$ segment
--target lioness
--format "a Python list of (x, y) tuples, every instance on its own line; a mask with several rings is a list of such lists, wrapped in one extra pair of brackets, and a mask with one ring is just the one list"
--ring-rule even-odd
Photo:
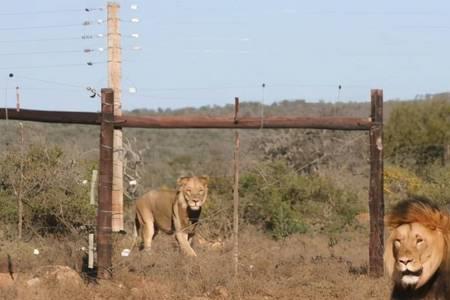
[(200, 215), (202, 206), (205, 202), (207, 198), (208, 188), (208, 177), (204, 176), (182, 177), (177, 180), (177, 190), (154, 190), (145, 194), (136, 201), (136, 229), (142, 240), (144, 249), (150, 251), (152, 240), (160, 230), (168, 234), (174, 234), (182, 252), (189, 256), (196, 256), (196, 252), (192, 249), (191, 244)]

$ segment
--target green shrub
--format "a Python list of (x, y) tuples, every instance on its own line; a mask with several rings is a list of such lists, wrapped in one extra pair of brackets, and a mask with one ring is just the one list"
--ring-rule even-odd
[(431, 199), (437, 204), (442, 206), (445, 205), (450, 204), (450, 185), (447, 184), (450, 180), (450, 168), (435, 164), (422, 169), (418, 174), (412, 170), (397, 166), (387, 165), (384, 171), (384, 184), (385, 198), (387, 203), (387, 207), (391, 207), (401, 200), (409, 196), (414, 195), (425, 196)]
[(48, 148), (42, 145), (32, 145), (22, 153), (18, 151), (9, 151), (0, 160), (0, 204), (2, 208), (0, 215), (0, 223), (17, 223), (17, 202), (20, 189), (24, 208), (23, 217), (24, 230), (32, 229), (42, 234), (72, 231), (82, 225), (93, 225), (95, 220), (95, 207), (89, 205), (89, 184), (83, 184), (84, 179), (89, 178), (90, 170), (88, 166), (65, 157), (61, 149), (57, 147)]
[(209, 184), (208, 200), (202, 209), (202, 215), (201, 219), (202, 225), (198, 228), (209, 237), (213, 239), (222, 238), (226, 237), (227, 238), (231, 237), (232, 233), (233, 215), (233, 193), (232, 189), (233, 183), (231, 177), (210, 177)]
[(445, 156), (446, 147), (450, 142), (450, 123), (448, 122), (450, 115), (450, 102), (446, 99), (442, 99), (437, 97), (430, 100), (399, 103), (395, 106), (385, 127), (385, 153), (387, 158), (394, 163), (419, 170), (424, 166), (442, 160)]
[[(355, 194), (336, 187), (330, 179), (317, 176), (310, 176), (300, 175), (284, 161), (259, 163), (254, 169), (243, 171), (240, 178), (240, 208), (239, 215), (242, 223), (251, 224), (257, 226), (276, 239), (283, 238), (295, 233), (316, 232), (324, 232), (330, 234), (337, 233), (352, 225), (356, 215), (361, 209)], [(209, 199), (204, 208), (201, 230), (206, 232), (211, 237), (228, 237), (232, 234), (233, 206), (233, 182), (231, 177), (217, 177), (210, 179), (209, 189), (210, 189)]]
[(330, 180), (317, 176), (300, 176), (292, 169), (288, 168), (283, 161), (261, 164), (259, 168), (244, 174), (241, 179), (241, 191), (244, 220), (252, 224), (262, 225), (265, 230), (270, 231), (275, 238), (285, 237), (293, 233), (300, 233), (305, 232), (309, 229), (331, 233), (339, 231), (351, 224), (360, 208), (355, 194), (336, 188)]
[(449, 186), (450, 178), (450, 168), (448, 167), (434, 166), (428, 170), (425, 180), (425, 184), (421, 188), (418, 193), (427, 197), (433, 200), (437, 204), (441, 206), (448, 205), (450, 204), (450, 184)]

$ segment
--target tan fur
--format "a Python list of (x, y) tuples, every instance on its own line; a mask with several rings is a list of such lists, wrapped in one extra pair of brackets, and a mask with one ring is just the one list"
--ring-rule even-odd
[(386, 242), (384, 255), (385, 267), (388, 274), (394, 281), (394, 288), (391, 299), (437, 299), (441, 300), (450, 299), (449, 267), (450, 233), (450, 218), (449, 214), (441, 211), (428, 200), (424, 198), (412, 198), (398, 204), (387, 218), (387, 224), (390, 229), (390, 235)]
[(194, 236), (201, 209), (207, 198), (208, 188), (208, 177), (204, 176), (194, 177), (182, 177), (177, 180), (177, 190), (164, 189), (151, 191), (145, 194), (136, 201), (136, 224), (138, 233), (142, 240), (144, 249), (150, 251), (152, 240), (159, 230), (169, 234), (174, 234), (184, 254), (191, 256), (197, 256), (191, 245), (193, 235)]

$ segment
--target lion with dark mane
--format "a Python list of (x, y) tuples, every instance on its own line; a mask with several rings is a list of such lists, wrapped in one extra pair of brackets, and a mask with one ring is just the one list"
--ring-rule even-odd
[(446, 212), (442, 211), (428, 199), (421, 197), (413, 197), (398, 203), (387, 217), (387, 224), (390, 229), (390, 234), (387, 240), (384, 256), (385, 266), (388, 275), (393, 279), (394, 285), (391, 296), (391, 300), (450, 300), (450, 215)]

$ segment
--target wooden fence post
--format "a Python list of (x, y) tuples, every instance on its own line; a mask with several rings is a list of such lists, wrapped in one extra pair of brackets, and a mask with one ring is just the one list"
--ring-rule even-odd
[(100, 142), (100, 156), (99, 179), (99, 193), (97, 217), (97, 277), (103, 279), (110, 279), (112, 276), (112, 229), (111, 225), (112, 219), (112, 191), (113, 169), (113, 145), (114, 117), (113, 113), (114, 109), (114, 96), (113, 89), (101, 89), (101, 98), (102, 104)]
[(369, 131), (370, 141), (370, 176), (369, 199), (370, 229), (369, 254), (369, 275), (373, 277), (379, 277), (383, 275), (383, 262), (384, 240), (384, 207), (383, 184), (383, 90), (375, 89), (371, 91), (371, 118), (372, 124)]

